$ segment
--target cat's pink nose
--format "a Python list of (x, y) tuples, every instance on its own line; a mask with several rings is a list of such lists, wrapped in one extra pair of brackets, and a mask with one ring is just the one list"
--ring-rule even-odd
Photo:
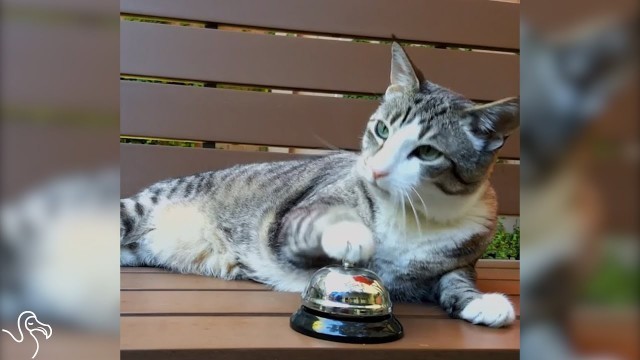
[(378, 179), (386, 176), (389, 175), (389, 172), (381, 171), (377, 171), (373, 170), (372, 173), (373, 179), (376, 180)]

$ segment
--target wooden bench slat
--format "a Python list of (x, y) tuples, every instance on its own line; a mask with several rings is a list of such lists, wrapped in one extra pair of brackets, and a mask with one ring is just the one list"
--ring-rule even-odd
[[(121, 25), (121, 72), (125, 74), (230, 83), (249, 84), (278, 87), (321, 90), (335, 92), (382, 93), (389, 84), (390, 45), (361, 43), (266, 35), (124, 21)], [(407, 52), (416, 67), (421, 70), (426, 79), (450, 88), (475, 100), (494, 100), (519, 94), (519, 55), (415, 47), (408, 47)]]
[[(136, 315), (160, 315), (164, 316), (187, 315), (240, 315), (267, 316), (280, 315), (284, 316), (292, 314), (301, 304), (300, 294), (270, 291), (175, 291), (122, 291), (121, 296), (121, 314), (129, 316)], [(399, 316), (411, 316), (448, 318), (447, 314), (437, 306), (433, 305), (395, 303), (394, 308), (394, 313)], [(509, 297), (516, 308), (517, 315), (519, 315), (519, 296)]]
[[(121, 81), (121, 131), (124, 135), (197, 140), (296, 147), (327, 148), (329, 144), (334, 147), (355, 150), (360, 149), (362, 133), (371, 115), (380, 103), (376, 100), (350, 99), (315, 96), (291, 95), (158, 84), (130, 81)], [(506, 143), (498, 156), (507, 158), (519, 158), (519, 137), (516, 133)]]
[[(170, 273), (121, 273), (121, 289), (129, 291), (142, 290), (206, 290), (215, 291), (219, 290), (248, 291), (270, 291), (268, 287), (264, 285), (250, 281), (231, 281), (194, 275), (190, 275)], [(519, 280), (496, 279), (483, 279), (481, 278), (476, 281), (479, 289), (485, 292), (499, 292), (511, 295), (519, 295)]]
[(381, 348), (376, 351), (361, 352), (353, 348), (336, 348), (326, 349), (322, 348), (306, 349), (284, 349), (259, 349), (258, 353), (241, 349), (193, 349), (178, 351), (167, 351), (163, 350), (153, 351), (125, 351), (121, 353), (121, 360), (195, 360), (212, 358), (230, 360), (281, 359), (326, 360), (328, 349), (335, 358), (359, 360), (386, 360), (390, 359), (405, 360), (422, 359), (426, 357), (430, 359), (455, 360), (467, 359), (480, 360), (519, 360), (519, 350), (487, 349), (472, 350), (464, 349), (460, 350), (454, 349), (439, 349), (435, 350), (425, 349), (392, 349)]
[[(477, 271), (479, 279), (490, 280), (517, 280), (520, 278), (519, 269), (505, 269), (483, 268), (478, 268)], [(122, 273), (135, 273), (139, 274), (144, 273), (165, 273), (166, 271), (162, 269), (154, 268), (123, 268)]]
[[(495, 280), (520, 280), (519, 268), (494, 268), (479, 266), (476, 267), (478, 279)], [(121, 273), (165, 273), (169, 274), (170, 273), (167, 269), (148, 267), (121, 267)]]
[[(294, 0), (263, 0), (259, 1), (243, 0), (226, 1), (222, 0), (184, 0), (177, 2), (170, 0), (124, 0), (119, 3), (123, 13), (196, 20), (217, 23), (302, 31), (384, 38), (392, 38), (420, 41), (464, 44), (514, 49), (519, 47), (519, 4), (495, 1), (410, 0), (404, 0), (401, 7), (394, 0), (352, 0), (346, 3), (341, 0), (306, 1)], [(453, 22), (462, 26), (450, 26)]]
[[(258, 162), (289, 160), (304, 157), (299, 155), (263, 152), (248, 152), (176, 147), (170, 146), (156, 146), (132, 144), (121, 144), (121, 195), (126, 197), (134, 194), (143, 188), (155, 182), (166, 178), (189, 175), (201, 172), (225, 168), (238, 164)], [(491, 181), (497, 193), (499, 206), (498, 210), (499, 214), (508, 215), (517, 215), (519, 211), (519, 165), (497, 164), (491, 177)]]
[(120, 286), (122, 290), (252, 290), (269, 291), (268, 287), (262, 284), (256, 282), (239, 280), (229, 281), (216, 278), (194, 275), (170, 273), (121, 273), (121, 279)]
[[(519, 272), (520, 266), (520, 262), (517, 260), (501, 260), (485, 259), (481, 259), (476, 263), (476, 268), (479, 272), (482, 269), (500, 269), (504, 270), (513, 269)], [(121, 267), (120, 271), (124, 273), (129, 272), (167, 272), (169, 271), (163, 268), (151, 267)]]
[[(195, 349), (215, 351), (223, 349), (304, 349), (308, 351), (323, 349), (356, 349), (366, 351), (387, 349), (404, 350), (422, 350), (426, 356), (428, 351), (437, 350), (480, 351), (517, 351), (519, 347), (519, 321), (509, 328), (493, 329), (470, 324), (460, 320), (429, 318), (405, 318), (401, 319), (405, 332), (405, 338), (391, 343), (366, 346), (331, 342), (314, 339), (297, 333), (290, 329), (288, 316), (261, 317), (217, 316), (183, 317), (177, 316), (161, 317), (121, 317), (121, 351), (143, 350), (150, 351), (156, 350), (170, 352), (182, 350)], [(155, 352), (156, 358), (161, 358), (161, 353)]]
[(131, 267), (121, 266), (120, 268), (120, 272), (123, 273), (168, 273), (169, 271), (163, 268), (155, 267)]

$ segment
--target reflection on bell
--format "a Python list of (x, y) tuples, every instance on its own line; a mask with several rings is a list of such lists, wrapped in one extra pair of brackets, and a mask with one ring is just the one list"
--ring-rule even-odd
[(302, 306), (291, 316), (290, 325), (294, 330), (306, 335), (327, 340), (352, 343), (381, 343), (393, 341), (399, 339), (403, 336), (403, 329), (399, 322), (392, 314), (392, 304), (388, 293), (375, 273), (365, 269), (352, 267), (346, 263), (341, 266), (330, 266), (322, 268), (315, 273), (302, 295)]

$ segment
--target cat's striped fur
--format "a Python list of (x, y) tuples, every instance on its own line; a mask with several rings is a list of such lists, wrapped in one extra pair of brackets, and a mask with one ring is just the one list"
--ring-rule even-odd
[(162, 181), (121, 202), (121, 264), (161, 266), (177, 271), (220, 277), (227, 279), (248, 278), (273, 286), (277, 290), (302, 291), (314, 269), (345, 259), (367, 266), (379, 274), (395, 300), (438, 303), (452, 316), (491, 326), (502, 326), (514, 320), (513, 307), (503, 295), (481, 294), (475, 287), (475, 264), (491, 239), (496, 223), (496, 198), (488, 180), (496, 155), (508, 134), (518, 126), (518, 102), (512, 99), (479, 106), (459, 95), (429, 82), (420, 85), (409, 61), (401, 48), (393, 44), (391, 83), (378, 110), (373, 114), (364, 134), (361, 153), (337, 152), (331, 155), (296, 161), (236, 166), (229, 169)]
[[(136, 196), (121, 201), (123, 225), (123, 263), (165, 266), (173, 270), (227, 278), (249, 278), (270, 284), (281, 290), (300, 291), (306, 283), (311, 269), (328, 264), (317, 244), (312, 244), (313, 240), (318, 240), (324, 226), (353, 215), (355, 219), (372, 219), (373, 201), (364, 184), (352, 170), (356, 155), (344, 153), (314, 159), (235, 166), (229, 169), (160, 182), (144, 190)], [(353, 208), (357, 210), (355, 215), (351, 214)]]

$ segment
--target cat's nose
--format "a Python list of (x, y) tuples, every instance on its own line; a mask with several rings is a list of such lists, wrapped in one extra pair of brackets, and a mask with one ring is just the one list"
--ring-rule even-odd
[(374, 180), (376, 180), (378, 179), (386, 176), (389, 175), (389, 172), (381, 171), (372, 170), (372, 175)]

